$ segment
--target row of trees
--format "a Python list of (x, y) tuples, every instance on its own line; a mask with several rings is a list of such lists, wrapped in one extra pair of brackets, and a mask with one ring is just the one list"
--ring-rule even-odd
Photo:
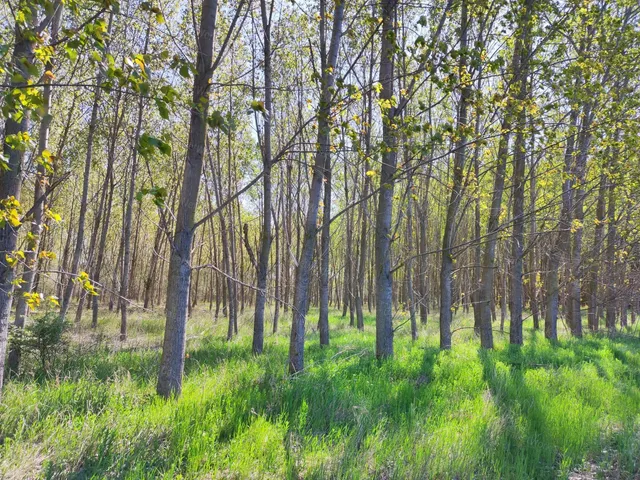
[[(510, 343), (522, 345), (525, 316), (551, 340), (557, 340), (559, 317), (575, 336), (582, 336), (584, 311), (589, 329), (598, 331), (601, 317), (610, 331), (634, 321), (639, 307), (638, 156), (640, 9), (636, 1), (576, 0), (435, 0), (425, 5), (396, 0), (301, 3), (275, 0), (187, 3), (122, 0), (10, 0), (0, 7), (0, 66), (6, 79), (2, 87), (3, 142), (0, 231), (0, 359), (6, 359), (9, 322), (22, 329), (28, 312), (49, 303), (80, 322), (85, 308), (92, 309), (92, 327), (98, 326), (100, 308), (117, 309), (121, 316), (121, 340), (126, 340), (129, 309), (165, 307), (166, 321), (157, 392), (165, 397), (180, 393), (185, 355), (187, 318), (198, 304), (207, 304), (213, 318), (227, 317), (229, 340), (237, 333), (240, 313), (253, 311), (253, 353), (262, 353), (267, 321), (275, 333), (282, 312), (291, 316), (290, 373), (303, 370), (306, 322), (310, 306), (317, 306), (320, 344), (329, 344), (329, 308), (341, 308), (355, 328), (364, 329), (364, 311), (376, 312), (376, 356), (392, 357), (394, 332), (407, 324), (414, 339), (432, 311), (438, 311), (441, 349), (451, 348), (456, 311), (471, 312), (482, 346), (491, 349), (498, 316), (501, 331), (508, 315)], [(8, 351), (8, 371), (19, 370), (20, 353)]]

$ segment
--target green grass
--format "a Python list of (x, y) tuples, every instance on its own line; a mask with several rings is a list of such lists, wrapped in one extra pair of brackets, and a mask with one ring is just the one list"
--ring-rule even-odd
[[(131, 318), (131, 339), (116, 350), (117, 324), (115, 315), (103, 317), (99, 335), (76, 335), (73, 348), (53, 375), (28, 377), (7, 383), (0, 409), (0, 478), (398, 478), (564, 478), (587, 469), (603, 477), (638, 478), (640, 471), (640, 341), (627, 336), (610, 339), (590, 336), (580, 341), (565, 337), (554, 347), (529, 327), (523, 349), (511, 348), (499, 337), (495, 351), (482, 352), (470, 328), (455, 332), (453, 350), (440, 353), (437, 343), (437, 325), (434, 317), (417, 342), (411, 342), (405, 326), (396, 334), (395, 359), (380, 363), (375, 359), (373, 317), (367, 317), (365, 333), (355, 331), (339, 316), (331, 317), (331, 347), (320, 349), (316, 332), (308, 333), (305, 372), (293, 378), (287, 375), (288, 325), (283, 323), (280, 335), (267, 336), (265, 354), (255, 359), (251, 354), (250, 324), (243, 322), (238, 340), (224, 342), (224, 320), (213, 326), (207, 311), (199, 311), (189, 323), (189, 344), (183, 393), (179, 400), (164, 401), (155, 396), (155, 387), (162, 317), (139, 313)], [(456, 328), (469, 322), (461, 316), (456, 321)], [(315, 324), (315, 314), (309, 314), (309, 327)]]

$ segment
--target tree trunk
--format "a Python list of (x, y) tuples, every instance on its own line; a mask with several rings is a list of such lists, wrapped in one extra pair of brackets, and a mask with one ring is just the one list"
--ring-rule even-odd
[[(412, 340), (416, 340), (418, 336), (415, 309), (415, 303), (413, 287), (413, 277), (414, 273), (413, 268), (413, 212), (412, 207), (413, 185), (411, 177), (408, 186), (409, 195), (407, 195), (407, 209), (406, 232), (406, 247), (408, 257), (405, 266), (405, 278), (406, 302), (408, 307)], [(405, 145), (405, 164), (408, 168), (408, 146)]]
[(530, 187), (530, 212), (529, 233), (530, 237), (529, 242), (529, 299), (533, 320), (533, 326), (535, 330), (539, 330), (538, 282), (538, 274), (536, 270), (536, 253), (537, 249), (536, 240), (536, 212), (537, 190), (536, 165), (536, 159), (533, 154), (535, 150), (535, 136), (532, 132), (531, 144)]
[(144, 309), (148, 309), (152, 304), (154, 281), (155, 283), (158, 259), (161, 243), (163, 236), (163, 229), (160, 221), (159, 220), (154, 237), (154, 242), (153, 251), (151, 252), (150, 261), (147, 278), (144, 284)]
[(604, 232), (606, 208), (607, 177), (605, 173), (601, 173), (597, 204), (593, 246), (591, 256), (591, 264), (589, 272), (589, 290), (588, 313), (588, 321), (589, 329), (594, 332), (598, 331), (599, 327), (599, 314), (598, 310), (600, 306), (598, 285), (599, 277), (600, 258), (601, 256)]
[[(3, 146), (3, 155), (7, 162), (7, 168), (0, 169), (0, 199), (9, 201), (13, 198), (19, 202), (21, 192), (23, 173), (24, 150), (19, 148), (13, 149), (6, 140), (11, 136), (21, 134), (29, 131), (29, 111), (24, 111), (20, 122), (15, 120), (10, 116), (5, 120)], [(4, 377), (8, 331), (13, 295), (14, 268), (7, 263), (4, 254), (0, 260), (0, 389), (2, 388)], [(12, 82), (12, 87), (22, 87), (28, 83), (30, 76), (24, 65), (30, 65), (34, 59), (33, 44), (22, 35), (21, 27), (16, 27), (14, 48), (12, 54), (11, 63), (22, 78), (17, 82)], [(12, 252), (17, 248), (18, 226), (13, 226), (8, 222), (4, 222), (4, 226), (0, 227), (0, 250), (4, 252)]]
[[(88, 194), (93, 156), (93, 146), (98, 123), (99, 108), (102, 101), (102, 89), (103, 71), (99, 69), (96, 80), (96, 86), (94, 90), (94, 98), (92, 107), (88, 133), (83, 178), (82, 190), (78, 220), (78, 224), (75, 243), (72, 260), (71, 268), (61, 303), (60, 316), (65, 317), (69, 308), (74, 289), (75, 281), (75, 277), (78, 275), (83, 248), (85, 230), (86, 216), (88, 205)], [(108, 34), (111, 34), (112, 22), (110, 18), (108, 29)]]
[(262, 19), (262, 27), (264, 31), (264, 107), (266, 111), (264, 118), (264, 135), (262, 149), (262, 167), (264, 171), (262, 178), (263, 205), (262, 216), (262, 230), (260, 234), (260, 253), (256, 272), (257, 278), (256, 306), (253, 322), (253, 354), (261, 354), (264, 346), (264, 310), (267, 299), (267, 276), (269, 268), (269, 255), (271, 251), (271, 125), (272, 108), (271, 103), (271, 9), (273, 9), (273, 2), (268, 10), (266, 0), (260, 0), (260, 11)]
[[(376, 216), (375, 249), (376, 303), (376, 357), (380, 359), (393, 356), (393, 288), (391, 268), (391, 257), (393, 196), (397, 159), (397, 141), (395, 127), (395, 108), (391, 103), (383, 112), (383, 146), (380, 182), (381, 186), (378, 197), (378, 210)], [(380, 97), (381, 101), (390, 101), (394, 94), (394, 68), (396, 43), (395, 39), (397, 2), (393, 0), (384, 0), (381, 4), (382, 30), (382, 39), (379, 78), (379, 82), (382, 86)]]
[(531, 48), (531, 18), (535, 0), (526, 0), (525, 8), (519, 23), (521, 33), (517, 41), (518, 45), (515, 50), (519, 56), (517, 68), (514, 72), (514, 79), (517, 90), (516, 97), (519, 108), (517, 115), (517, 130), (514, 144), (513, 187), (513, 214), (512, 255), (513, 264), (511, 277), (510, 344), (523, 345), (523, 311), (524, 299), (523, 276), (524, 250), (524, 230), (525, 218), (524, 211), (526, 154), (525, 147), (526, 109), (522, 107), (528, 96), (529, 59)]
[(253, 354), (262, 354), (264, 341), (264, 314), (266, 298), (268, 267), (272, 240), (271, 223), (272, 218), (271, 157), (271, 128), (272, 98), (271, 47), (271, 10), (273, 6), (268, 10), (266, 0), (260, 0), (260, 6), (264, 36), (264, 83), (265, 89), (264, 106), (267, 113), (264, 117), (264, 135), (262, 148), (263, 174), (263, 204), (262, 227), (260, 241), (261, 245), (257, 268), (257, 287), (254, 320), (253, 343)]
[(162, 354), (157, 386), (157, 393), (164, 397), (177, 396), (181, 393), (186, 343), (186, 325), (189, 295), (189, 287), (191, 275), (190, 256), (193, 237), (194, 219), (202, 170), (206, 136), (206, 120), (209, 104), (209, 82), (212, 72), (212, 58), (218, 0), (203, 0), (198, 43), (198, 50), (192, 100), (195, 106), (191, 110), (188, 148), (173, 241), (171, 248), (167, 292), (166, 320)]
[[(132, 224), (133, 206), (135, 195), (135, 186), (138, 163), (138, 145), (141, 133), (143, 117), (144, 97), (140, 96), (138, 102), (137, 121), (132, 148), (131, 166), (125, 215), (123, 233), (124, 238), (123, 257), (123, 264), (121, 280), (120, 298), (121, 306), (120, 341), (126, 340), (127, 336), (128, 305), (130, 274), (132, 266), (131, 255), (131, 230)], [(146, 34), (145, 43), (143, 51), (146, 55), (148, 47), (150, 28), (148, 25)]]
[(591, 124), (592, 116), (590, 103), (586, 103), (582, 116), (583, 121), (579, 137), (578, 155), (576, 160), (575, 177), (576, 186), (573, 191), (575, 199), (573, 203), (574, 207), (574, 220), (571, 230), (573, 237), (573, 242), (571, 252), (571, 270), (569, 291), (571, 306), (569, 322), (573, 336), (582, 337), (581, 292), (582, 272), (583, 272), (581, 251), (583, 238), (584, 204), (586, 194), (584, 186), (586, 179), (586, 164), (591, 142)]
[(494, 286), (496, 267), (496, 249), (500, 227), (499, 223), (504, 187), (511, 126), (510, 111), (506, 111), (501, 128), (502, 134), (499, 144), (497, 158), (497, 163), (495, 171), (493, 192), (488, 221), (484, 252), (482, 261), (481, 286), (478, 297), (478, 301), (480, 305), (480, 326), (481, 346), (486, 349), (493, 349), (492, 314), (492, 301), (495, 295)]
[[(608, 229), (607, 232), (606, 264), (607, 276), (606, 284), (605, 317), (606, 326), (610, 334), (615, 333), (616, 327), (616, 291), (615, 284), (616, 268), (615, 263), (617, 232), (616, 217), (615, 219), (616, 209), (616, 201), (615, 182), (610, 177), (608, 187), (608, 195), (607, 222)], [(618, 153), (617, 148), (612, 157), (612, 166), (611, 170), (615, 171), (616, 166), (615, 163)]]
[(547, 302), (545, 316), (545, 337), (553, 341), (557, 340), (557, 319), (559, 307), (559, 270), (562, 260), (566, 258), (566, 253), (568, 248), (571, 222), (571, 207), (572, 185), (571, 175), (575, 142), (575, 130), (579, 113), (575, 108), (570, 112), (569, 129), (565, 151), (565, 162), (563, 175), (562, 204), (558, 228), (559, 232), (555, 242), (551, 249), (549, 256), (545, 286), (547, 293)]
[[(28, 306), (25, 295), (31, 293), (34, 289), (34, 281), (36, 276), (38, 255), (43, 227), (44, 212), (47, 201), (45, 194), (47, 185), (46, 170), (43, 163), (39, 163), (37, 167), (34, 189), (34, 196), (33, 219), (31, 223), (30, 236), (27, 242), (28, 248), (25, 254), (24, 270), (17, 298), (16, 312), (14, 324), (15, 328), (22, 329), (28, 312)], [(51, 79), (46, 77), (43, 89), (42, 104), (42, 118), (39, 129), (38, 144), (38, 157), (41, 157), (48, 148), (51, 119), (50, 111), (52, 98)], [(7, 363), (9, 372), (18, 373), (21, 355), (19, 350), (12, 348), (9, 352)], [(53, 19), (51, 29), (51, 39), (54, 43), (58, 37), (59, 26), (63, 8), (61, 4), (56, 10)], [(49, 61), (46, 66), (49, 71), (53, 71), (53, 66)]]
[[(323, 55), (322, 62), (326, 67), (322, 69), (322, 89), (318, 115), (318, 143), (309, 196), (306, 219), (304, 226), (304, 237), (300, 254), (296, 278), (296, 286), (290, 342), (289, 357), (289, 372), (293, 374), (300, 371), (304, 368), (304, 352), (305, 318), (309, 297), (312, 263), (316, 240), (316, 225), (322, 185), (326, 167), (329, 161), (330, 135), (330, 124), (331, 106), (333, 102), (331, 93), (334, 81), (333, 73), (336, 69), (338, 57), (340, 40), (342, 35), (342, 23), (344, 11), (344, 2), (337, 2), (333, 15), (333, 25), (331, 42), (327, 57)], [(324, 0), (322, 0), (322, 11), (324, 11)], [(319, 23), (323, 24), (325, 18)]]
[[(367, 123), (365, 127), (365, 137), (364, 141), (365, 145), (364, 180), (364, 185), (359, 215), (360, 217), (360, 239), (357, 280), (355, 304), (356, 309), (357, 327), (360, 331), (364, 329), (363, 307), (363, 302), (365, 290), (365, 275), (367, 268), (367, 261), (368, 237), (367, 233), (368, 211), (368, 198), (370, 187), (370, 180), (367, 174), (370, 168), (371, 140), (372, 102), (372, 92), (369, 88), (365, 97), (364, 109), (367, 114)], [(373, 76), (373, 54), (372, 56), (369, 68), (369, 79), (372, 80)]]
[[(471, 89), (468, 83), (461, 87), (461, 93), (458, 111), (457, 126), (458, 139), (455, 147), (453, 173), (453, 186), (448, 204), (443, 239), (440, 278), (441, 283), (440, 290), (440, 349), (451, 349), (451, 330), (453, 295), (452, 291), (454, 254), (453, 250), (455, 242), (456, 218), (462, 195), (463, 185), (463, 171), (466, 159), (466, 147), (467, 139), (464, 131), (467, 127), (468, 100), (471, 94)], [(459, 68), (461, 78), (466, 70), (466, 56), (468, 24), (467, 0), (462, 0), (461, 5), (460, 51), (465, 53), (460, 53)]]

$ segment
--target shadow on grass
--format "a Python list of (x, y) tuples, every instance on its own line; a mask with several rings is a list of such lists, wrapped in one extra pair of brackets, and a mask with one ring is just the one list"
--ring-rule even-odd
[[(269, 423), (286, 425), (286, 437), (283, 441), (286, 449), (288, 476), (298, 478), (299, 444), (313, 438), (323, 441), (332, 435), (339, 434), (345, 443), (341, 456), (332, 462), (345, 472), (353, 463), (367, 436), (386, 422), (390, 426), (410, 424), (416, 411), (420, 411), (427, 398), (423, 393), (430, 381), (439, 350), (434, 347), (423, 348), (411, 347), (403, 361), (390, 360), (379, 363), (367, 342), (355, 342), (347, 349), (342, 345), (325, 348), (310, 345), (307, 351), (308, 369), (294, 378), (284, 374), (287, 347), (282, 344), (269, 345), (265, 355), (253, 357), (247, 345), (212, 341), (190, 352), (186, 370), (187, 380), (196, 381), (203, 370), (226, 368), (234, 380), (218, 392), (212, 391), (198, 398), (190, 394), (171, 405), (171, 421), (163, 428), (157, 428), (133, 438), (127, 449), (123, 451), (117, 425), (99, 432), (67, 478), (101, 478), (116, 472), (131, 474), (138, 471), (150, 475), (169, 472), (184, 473), (190, 472), (189, 458), (201, 430), (209, 431), (216, 449), (231, 444), (258, 418), (265, 418)], [(50, 478), (60, 475), (68, 465), (52, 463), (47, 471)], [(308, 477), (322, 476), (322, 466), (315, 473), (307, 471)]]
[[(551, 344), (539, 333), (534, 333), (524, 347), (511, 346), (495, 351), (479, 351), (479, 357), (483, 367), (483, 374), (504, 424), (498, 444), (502, 450), (494, 454), (501, 458), (500, 464), (501, 476), (508, 478), (549, 478), (565, 475), (588, 458), (604, 463), (610, 461), (602, 455), (615, 444), (636, 445), (628, 427), (633, 423), (633, 398), (640, 400), (638, 389), (640, 374), (638, 370), (640, 343), (632, 339), (587, 337), (583, 339), (570, 339)], [(628, 452), (616, 452), (616, 462), (630, 464)], [(608, 431), (606, 425), (619, 423), (625, 426), (622, 433)], [(607, 421), (602, 425), (599, 420), (601, 414), (607, 414)], [(608, 402), (615, 402), (617, 411), (611, 411)], [(598, 376), (590, 376), (592, 371)]]
[[(185, 367), (186, 392), (180, 400), (163, 403), (153, 395), (159, 352), (119, 352), (104, 359), (99, 355), (76, 359), (66, 368), (89, 372), (91, 377), (107, 382), (125, 371), (149, 398), (137, 407), (132, 399), (126, 407), (136, 409), (142, 419), (153, 418), (156, 423), (140, 423), (140, 432), (129, 431), (120, 424), (103, 419), (76, 458), (78, 464), (72, 467), (57, 458), (46, 470), (51, 478), (102, 478), (110, 476), (136, 478), (195, 473), (221, 460), (208, 457), (240, 441), (259, 418), (282, 430), (288, 476), (314, 478), (348, 476), (363, 465), (362, 449), (381, 430), (412, 429), (418, 419), (433, 414), (434, 400), (438, 394), (450, 405), (465, 394), (455, 383), (460, 370), (451, 369), (452, 380), (445, 379), (446, 392), (432, 387), (435, 366), (454, 360), (442, 355), (437, 347), (402, 343), (396, 359), (380, 362), (374, 356), (371, 336), (358, 334), (345, 327), (332, 332), (330, 347), (319, 347), (315, 334), (306, 342), (306, 370), (293, 378), (286, 373), (288, 343), (286, 337), (269, 337), (262, 356), (252, 356), (249, 337), (230, 342), (216, 337), (190, 350)], [(605, 341), (590, 337), (578, 341), (567, 340), (551, 346), (540, 333), (534, 333), (523, 348), (507, 348), (478, 354), (483, 376), (501, 421), (498, 430), (486, 432), (487, 458), (478, 459), (480, 479), (483, 471), (495, 473), (497, 478), (552, 478), (565, 469), (563, 448), (558, 436), (566, 426), (550, 425), (560, 410), (550, 411), (549, 399), (557, 400), (547, 384), (529, 383), (528, 372), (553, 373), (563, 367), (579, 367), (593, 364), (600, 378), (613, 384), (612, 373), (628, 375), (638, 385), (638, 344), (624, 338)], [(100, 410), (82, 410), (93, 401), (90, 390), (85, 401), (76, 402), (66, 397), (59, 405), (75, 405), (72, 416), (79, 417), (86, 414), (109, 415), (110, 402), (122, 402), (111, 396), (109, 385), (102, 385)], [(321, 444), (335, 455), (329, 465), (321, 462), (302, 470), (299, 463), (308, 442)], [(578, 442), (569, 446), (584, 455), (589, 444), (576, 434)], [(637, 445), (629, 435), (626, 446), (630, 452)], [(624, 393), (627, 386), (615, 383), (615, 388)], [(473, 355), (472, 361), (480, 377), (480, 368)], [(331, 442), (340, 443), (340, 448), (332, 451)], [(457, 367), (469, 365), (467, 356)], [(574, 464), (579, 457), (566, 455)]]
[[(534, 392), (527, 386), (524, 376), (524, 358), (519, 348), (511, 347), (505, 350), (494, 352), (480, 350), (479, 357), (483, 367), (483, 377), (489, 387), (493, 399), (503, 420), (503, 429), (495, 447), (501, 476), (505, 478), (552, 478), (557, 468), (557, 458), (545, 424), (545, 416)], [(505, 370), (497, 368), (496, 357), (503, 357), (511, 366)]]

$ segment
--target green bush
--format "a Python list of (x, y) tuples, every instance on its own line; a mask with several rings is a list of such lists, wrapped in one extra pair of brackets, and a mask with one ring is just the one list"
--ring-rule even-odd
[(45, 375), (50, 370), (57, 358), (67, 347), (66, 333), (69, 329), (70, 325), (64, 318), (53, 312), (49, 312), (42, 316), (35, 318), (23, 329), (13, 328), (11, 332), (11, 348), (17, 350), (21, 356), (31, 356)]

